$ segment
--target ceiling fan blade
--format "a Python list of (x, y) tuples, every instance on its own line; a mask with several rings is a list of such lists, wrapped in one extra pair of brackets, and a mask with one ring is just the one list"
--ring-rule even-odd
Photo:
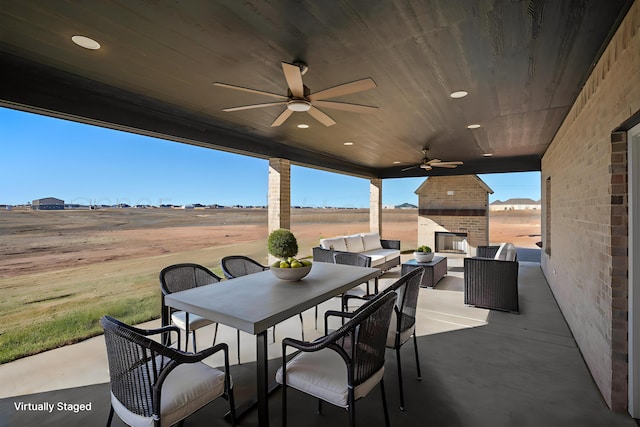
[(358, 104), (346, 103), (331, 101), (326, 101), (318, 100), (313, 102), (315, 106), (334, 109), (352, 112), (361, 113), (371, 113), (377, 111), (378, 107), (362, 105)]
[(337, 123), (333, 120), (333, 119), (323, 112), (316, 108), (312, 106), (308, 111), (309, 114), (314, 118), (326, 126), (331, 126)]
[[(424, 163), (428, 165), (431, 165), (435, 163), (439, 163), (443, 162), (439, 159), (431, 159), (433, 160), (429, 160), (425, 162)], [(424, 160), (426, 160), (425, 158)]]
[(285, 109), (275, 120), (271, 125), (271, 127), (275, 127), (279, 126), (285, 122), (291, 115), (293, 112), (293, 110)]
[(456, 165), (455, 165), (447, 163), (434, 163), (429, 165), (431, 166), (429, 167), (434, 167), (451, 168), (455, 168), (458, 166)]
[(279, 102), (267, 103), (259, 104), (255, 104), (235, 107), (223, 109), (224, 112), (238, 111), (252, 109), (260, 108), (278, 105), (285, 105), (288, 103), (285, 101), (281, 101)]
[(328, 88), (312, 94), (308, 96), (308, 99), (312, 101), (320, 100), (342, 96), (367, 90), (377, 87), (372, 78), (366, 78), (360, 80), (339, 85), (334, 87)]
[(440, 161), (430, 165), (433, 165), (431, 166), (438, 165), (453, 165), (458, 166), (456, 165), (461, 165), (464, 163), (461, 161)]
[(218, 82), (212, 83), (216, 86), (231, 89), (243, 91), (251, 93), (257, 94), (274, 97), (285, 101), (289, 99), (286, 96), (259, 90), (232, 85)]
[(413, 165), (415, 166), (411, 166), (406, 168), (401, 169), (401, 171), (405, 171), (420, 167), (420, 165)]
[(286, 80), (292, 95), (297, 98), (304, 98), (304, 87), (300, 67), (289, 63), (282, 62), (282, 66), (285, 77)]

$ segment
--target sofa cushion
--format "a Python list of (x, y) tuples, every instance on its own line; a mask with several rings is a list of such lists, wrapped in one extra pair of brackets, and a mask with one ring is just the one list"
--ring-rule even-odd
[(375, 266), (374, 262), (374, 257), (382, 257), (383, 261), (381, 262), (389, 261), (395, 258), (400, 256), (400, 251), (395, 249), (375, 249), (377, 250), (366, 251), (362, 254), (372, 257), (372, 266)]
[(346, 236), (344, 239), (345, 240), (348, 252), (352, 252), (359, 253), (364, 252), (365, 248), (364, 247), (362, 235), (357, 234), (355, 235)]
[(346, 242), (344, 237), (336, 237), (332, 238), (320, 239), (320, 246), (324, 249), (332, 249), (338, 251), (342, 251), (346, 252), (347, 250)]
[(367, 251), (381, 249), (382, 247), (380, 239), (380, 235), (377, 233), (363, 233), (362, 238), (364, 246), (364, 250)]
[(369, 252), (366, 252), (362, 255), (366, 255), (371, 258), (371, 267), (376, 267), (386, 262), (386, 258), (385, 255), (381, 254), (377, 254)]

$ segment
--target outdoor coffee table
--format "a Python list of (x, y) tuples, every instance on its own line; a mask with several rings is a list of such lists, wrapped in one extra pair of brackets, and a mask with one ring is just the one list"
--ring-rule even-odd
[(369, 280), (376, 278), (382, 273), (379, 269), (318, 262), (314, 262), (309, 275), (297, 282), (289, 282), (278, 280), (269, 270), (224, 281), (211, 286), (203, 286), (170, 294), (165, 297), (165, 305), (189, 312), (219, 323), (256, 335), (257, 353), (257, 402), (247, 402), (238, 407), (238, 418), (257, 403), (259, 426), (269, 426), (268, 405), (269, 384), (267, 344), (267, 329), (283, 321)]
[(434, 256), (431, 262), (423, 263), (419, 263), (414, 258), (402, 264), (401, 269), (401, 276), (419, 267), (423, 267), (425, 271), (422, 279), (421, 286), (422, 287), (434, 288), (440, 279), (441, 280), (447, 273), (447, 257)]

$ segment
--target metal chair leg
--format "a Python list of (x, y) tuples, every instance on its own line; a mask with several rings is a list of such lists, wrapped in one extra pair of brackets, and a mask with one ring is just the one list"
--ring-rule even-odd
[(240, 351), (241, 347), (240, 342), (240, 331), (241, 330), (237, 329), (237, 356), (238, 364), (241, 364), (240, 359)]
[(110, 410), (106, 427), (110, 427), (113, 418), (114, 410), (112, 405), (110, 405)]
[(299, 316), (301, 324), (301, 331), (302, 341), (306, 340), (305, 339), (304, 332), (304, 323), (302, 313), (299, 313)]
[(399, 388), (400, 406), (400, 410), (403, 411), (405, 410), (404, 405), (403, 381), (402, 378), (401, 359), (400, 356), (400, 347), (399, 347), (397, 348), (396, 349), (396, 355), (398, 370)]
[(420, 361), (418, 353), (418, 348), (416, 335), (414, 330), (413, 338), (414, 340), (414, 348), (416, 360), (417, 374), (417, 379), (419, 380), (423, 379), (421, 377), (421, 372)]
[(218, 327), (218, 323), (215, 323), (214, 330), (213, 344), (211, 345), (215, 346), (216, 341), (217, 337)]
[(384, 382), (382, 378), (380, 381), (381, 394), (383, 403), (383, 407), (386, 427), (390, 427), (390, 425), (388, 409), (385, 390), (384, 386)]

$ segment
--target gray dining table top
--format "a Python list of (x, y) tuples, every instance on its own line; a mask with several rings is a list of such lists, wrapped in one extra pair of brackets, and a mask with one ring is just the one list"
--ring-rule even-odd
[(381, 271), (377, 269), (319, 262), (314, 262), (310, 273), (300, 281), (294, 282), (283, 281), (277, 278), (269, 271), (265, 271), (183, 291), (165, 296), (165, 304), (171, 307), (201, 316), (210, 320), (253, 334), (261, 333), (270, 327), (350, 289), (380, 275)]

